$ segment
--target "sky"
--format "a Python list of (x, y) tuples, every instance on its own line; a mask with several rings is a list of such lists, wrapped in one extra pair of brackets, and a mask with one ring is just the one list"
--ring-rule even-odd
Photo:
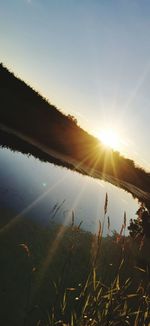
[(96, 136), (100, 134), (101, 130), (112, 129), (120, 136), (120, 152), (133, 160), (150, 172), (149, 130), (150, 116), (150, 1), (146, 0), (45, 0), (0, 0), (0, 61), (18, 76), (47, 98), (50, 102), (67, 114), (73, 114), (77, 119), (80, 126)]

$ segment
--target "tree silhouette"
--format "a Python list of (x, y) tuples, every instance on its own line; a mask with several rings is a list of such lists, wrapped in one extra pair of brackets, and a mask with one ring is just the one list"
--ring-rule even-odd
[(70, 121), (77, 125), (78, 122), (76, 118), (72, 115), (68, 114), (68, 117)]
[(142, 206), (138, 209), (137, 213), (138, 217), (137, 219), (132, 219), (130, 220), (130, 224), (128, 228), (131, 237), (133, 237), (135, 239), (140, 237), (144, 237), (145, 236), (146, 238), (150, 238), (150, 215), (149, 211)]

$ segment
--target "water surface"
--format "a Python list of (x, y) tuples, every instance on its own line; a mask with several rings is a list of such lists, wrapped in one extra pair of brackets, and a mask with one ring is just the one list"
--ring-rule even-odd
[(29, 156), (18, 152), (14, 152), (6, 148), (0, 148), (0, 203), (1, 211), (7, 215), (11, 212), (13, 217), (17, 216), (18, 214), (33, 218), (38, 222), (48, 224), (54, 221), (57, 222), (67, 224), (71, 223), (73, 210), (75, 217), (75, 223), (78, 224), (82, 221), (82, 228), (91, 232), (96, 232), (98, 227), (99, 220), (103, 219), (104, 204), (106, 192), (108, 193), (108, 207), (107, 216), (109, 216), (111, 221), (111, 230), (120, 230), (123, 220), (124, 210), (127, 215), (127, 220), (134, 217), (138, 207), (138, 202), (128, 193), (106, 182), (98, 180), (92, 178), (53, 164), (42, 162), (31, 155)]

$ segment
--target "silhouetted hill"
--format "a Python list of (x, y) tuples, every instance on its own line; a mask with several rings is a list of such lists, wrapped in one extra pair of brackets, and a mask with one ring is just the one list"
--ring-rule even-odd
[(113, 150), (105, 149), (98, 139), (90, 135), (77, 125), (75, 120), (70, 116), (65, 115), (52, 105), (38, 93), (21, 80), (17, 78), (11, 73), (1, 64), (0, 67), (0, 104), (1, 144), (9, 146), (12, 148), (31, 153), (37, 157), (50, 161), (54, 160), (56, 164), (60, 164), (97, 178), (102, 178), (120, 187), (124, 188), (149, 206), (150, 198), (150, 174), (135, 165), (133, 161), (125, 158)]

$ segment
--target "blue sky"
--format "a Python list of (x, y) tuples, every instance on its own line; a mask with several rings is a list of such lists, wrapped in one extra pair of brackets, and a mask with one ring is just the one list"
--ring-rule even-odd
[(104, 0), (22, 0), (0, 1), (0, 61), (13, 71), (19, 76), (66, 113), (70, 113), (76, 116), (81, 126), (93, 134), (98, 134), (101, 129), (112, 128), (120, 135), (121, 143), (120, 151), (131, 158), (135, 159), (139, 164), (150, 170), (149, 134), (150, 112), (150, 2), (145, 0)]

